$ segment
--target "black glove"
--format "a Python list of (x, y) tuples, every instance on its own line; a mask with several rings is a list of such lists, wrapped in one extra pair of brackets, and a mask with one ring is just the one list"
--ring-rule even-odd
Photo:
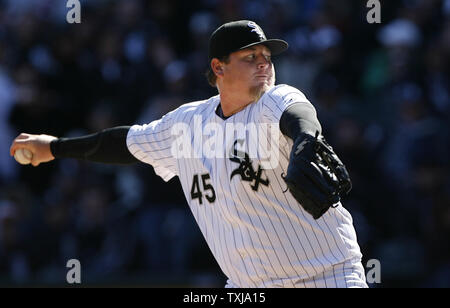
[(318, 219), (332, 206), (339, 202), (342, 195), (350, 191), (352, 186), (350, 178), (345, 166), (334, 152), (331, 146), (326, 142), (325, 138), (317, 132), (315, 137), (308, 134), (302, 133), (295, 141), (290, 156), (290, 160), (286, 176), (284, 178), (291, 193), (307, 212), (311, 214), (314, 219)]

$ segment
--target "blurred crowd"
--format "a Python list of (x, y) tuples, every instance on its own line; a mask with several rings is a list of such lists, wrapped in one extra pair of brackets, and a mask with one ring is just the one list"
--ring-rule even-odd
[(283, 38), (290, 43), (289, 51), (274, 59), (278, 82), (298, 87), (316, 107), (325, 136), (347, 166), (353, 181), (353, 190), (342, 202), (352, 215), (363, 255), (363, 266), (370, 259), (379, 259), (381, 266), (381, 283), (371, 287), (450, 287), (450, 0), (381, 1), (381, 23), (368, 24), (366, 1), (298, 0), (113, 0), (81, 1), (81, 24), (67, 24), (66, 0), (0, 0), (0, 285), (26, 285), (65, 284), (66, 262), (74, 258), (81, 261), (82, 282), (96, 284), (179, 286), (224, 286), (225, 279), (202, 237), (184, 198), (178, 178), (166, 183), (156, 176), (151, 166), (142, 164), (128, 166), (106, 165), (63, 159), (34, 168), (17, 164), (9, 155), (9, 145), (20, 132), (61, 136), (78, 136), (114, 126), (149, 123), (184, 103), (207, 98), (218, 93), (206, 81), (208, 37), (223, 22), (240, 19), (253, 19), (263, 28), (267, 36)]

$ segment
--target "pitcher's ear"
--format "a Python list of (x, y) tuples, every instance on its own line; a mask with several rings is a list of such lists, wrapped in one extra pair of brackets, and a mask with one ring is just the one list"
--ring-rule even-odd
[(223, 64), (219, 59), (215, 58), (211, 61), (211, 68), (213, 72), (217, 75), (223, 76)]

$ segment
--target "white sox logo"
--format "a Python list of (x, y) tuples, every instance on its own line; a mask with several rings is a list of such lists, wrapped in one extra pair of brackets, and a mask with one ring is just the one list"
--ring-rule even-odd
[(262, 31), (262, 30), (257, 24), (253, 22), (249, 22), (248, 25), (248, 27), (252, 28), (251, 32), (254, 32), (258, 34), (261, 40), (266, 40), (266, 38), (263, 32)]
[(254, 185), (250, 185), (254, 191), (258, 191), (259, 184), (262, 184), (268, 186), (269, 182), (268, 178), (264, 179), (261, 179), (262, 171), (261, 165), (258, 166), (258, 170), (256, 173), (253, 167), (252, 162), (250, 159), (248, 154), (237, 150), (236, 146), (238, 142), (241, 144), (245, 141), (241, 139), (234, 142), (233, 148), (230, 152), (230, 160), (233, 162), (239, 163), (239, 167), (232, 171), (230, 178), (230, 180), (236, 175), (240, 175), (242, 180), (245, 181), (251, 182), (255, 181)]

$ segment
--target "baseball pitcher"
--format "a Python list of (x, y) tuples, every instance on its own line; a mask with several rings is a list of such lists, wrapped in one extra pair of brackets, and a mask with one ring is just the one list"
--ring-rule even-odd
[(262, 29), (252, 21), (242, 20), (223, 24), (210, 36), (208, 82), (218, 89), (218, 95), (205, 100), (185, 104), (148, 124), (110, 128), (94, 134), (75, 138), (59, 138), (47, 135), (20, 134), (11, 145), (10, 154), (23, 153), (20, 158), (34, 166), (59, 158), (74, 158), (97, 162), (126, 164), (139, 161), (152, 165), (156, 173), (166, 181), (175, 176), (179, 177), (189, 207), (209, 247), (223, 272), (228, 278), (226, 287), (362, 287), (367, 287), (360, 251), (350, 213), (340, 203), (341, 197), (351, 190), (351, 182), (346, 168), (324, 137), (314, 108), (302, 92), (288, 85), (275, 85), (275, 72), (271, 57), (279, 54), (289, 48), (285, 40), (267, 39)]

